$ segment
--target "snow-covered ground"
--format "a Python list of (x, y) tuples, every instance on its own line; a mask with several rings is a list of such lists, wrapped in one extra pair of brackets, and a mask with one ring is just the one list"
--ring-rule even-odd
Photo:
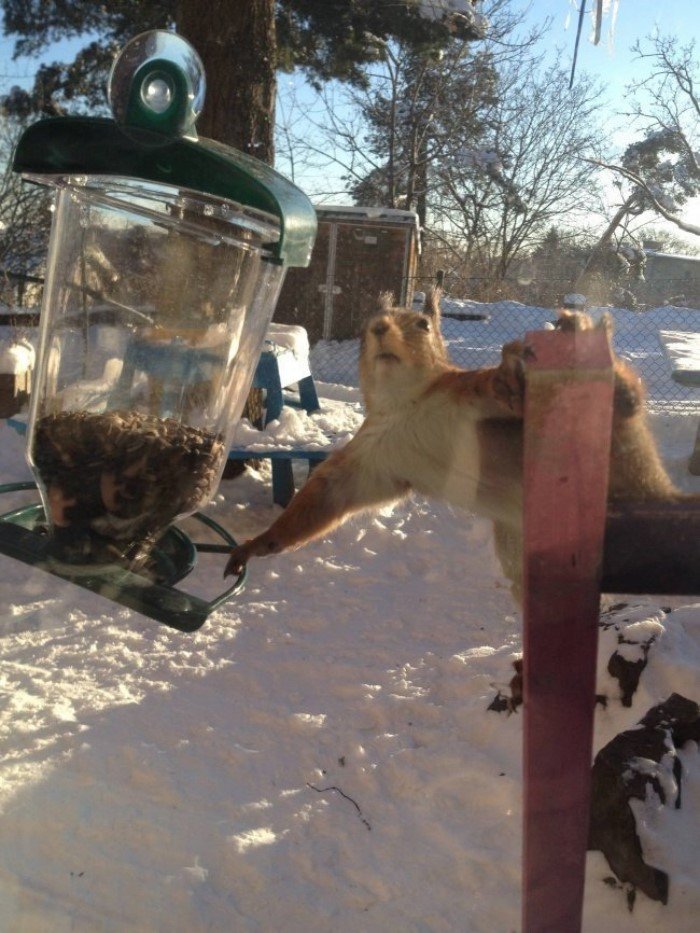
[[(419, 501), (353, 521), (319, 543), (251, 565), (247, 588), (193, 635), (182, 634), (4, 557), (0, 566), (0, 929), (33, 933), (76, 931), (300, 931), (447, 933), (509, 933), (520, 929), (521, 715), (492, 712), (487, 706), (508, 686), (521, 645), (520, 619), (493, 555), (489, 524), (438, 505)], [(596, 749), (638, 722), (650, 707), (676, 691), (700, 701), (700, 602), (686, 598), (616, 597), (601, 637), (599, 691), (609, 699), (597, 712)], [(666, 907), (639, 894), (630, 913), (625, 889), (609, 883), (611, 872), (601, 853), (589, 853), (584, 926), (586, 933), (625, 933), (629, 931), (695, 933), (700, 905), (700, 760), (696, 744), (688, 742), (682, 752), (682, 809), (661, 805), (653, 795), (634, 809), (646, 859), (670, 874), (670, 899)], [(209, 512), (241, 540), (262, 529), (274, 517), (268, 468), (223, 483)], [(685, 470), (700, 410), (690, 394), (684, 416), (664, 409), (662, 383), (654, 384), (654, 427), (674, 477), (690, 492), (700, 486)], [(628, 709), (606, 667), (621, 635), (633, 642), (654, 637), (640, 687)], [(0, 475), (5, 482), (28, 477), (21, 437), (0, 423)], [(221, 588), (222, 557), (205, 556), (186, 586), (213, 594)], [(642, 362), (659, 349), (618, 325), (618, 345)], [(516, 305), (497, 312), (515, 336), (542, 322)], [(356, 390), (339, 386), (326, 369), (321, 394), (327, 399), (356, 401)], [(469, 322), (447, 322), (450, 345), (474, 340)], [(280, 432), (305, 429), (305, 415), (296, 412)], [(334, 405), (327, 403), (322, 418), (332, 428)], [(482, 327), (487, 353), (494, 338)]]

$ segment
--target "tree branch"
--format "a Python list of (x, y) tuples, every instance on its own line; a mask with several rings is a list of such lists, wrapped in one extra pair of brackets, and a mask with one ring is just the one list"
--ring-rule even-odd
[(588, 162), (611, 171), (620, 175), (641, 188), (652, 204), (654, 208), (660, 215), (683, 231), (700, 236), (700, 226), (686, 222), (663, 206), (641, 177), (635, 173), (618, 165), (614, 165), (595, 159), (583, 159)]

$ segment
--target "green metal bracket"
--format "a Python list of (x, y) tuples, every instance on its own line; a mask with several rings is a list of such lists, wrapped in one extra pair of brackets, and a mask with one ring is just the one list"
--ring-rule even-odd
[(205, 193), (266, 212), (277, 218), (280, 224), (280, 240), (270, 247), (277, 260), (288, 266), (306, 267), (309, 263), (317, 229), (316, 211), (307, 196), (289, 180), (261, 161), (211, 140), (164, 136), (140, 127), (124, 130), (114, 121), (105, 118), (66, 117), (41, 120), (27, 129), (19, 140), (14, 156), (13, 170), (24, 174), (42, 176), (96, 175), (134, 178)]
[[(182, 632), (193, 632), (200, 628), (212, 613), (244, 587), (246, 576), (245, 569), (230, 587), (209, 601), (176, 588), (174, 584), (187, 575), (194, 567), (197, 553), (229, 553), (236, 540), (220, 525), (201, 513), (195, 513), (192, 517), (213, 530), (226, 543), (222, 544), (194, 544), (183, 531), (175, 527), (170, 528), (157, 544), (165, 554), (160, 566), (165, 567), (165, 579), (158, 581), (117, 566), (75, 567), (53, 561), (48, 551), (48, 536), (40, 532), (39, 527), (45, 519), (42, 505), (34, 504), (0, 515), (0, 553), (86, 589)], [(37, 489), (33, 481), (0, 485), (0, 494)]]

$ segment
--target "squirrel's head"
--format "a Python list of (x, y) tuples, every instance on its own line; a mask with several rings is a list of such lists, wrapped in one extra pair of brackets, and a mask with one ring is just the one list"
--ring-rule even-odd
[(394, 306), (391, 293), (383, 293), (379, 300), (379, 309), (367, 322), (361, 337), (360, 358), (360, 384), (368, 411), (379, 405), (392, 407), (403, 403), (421, 392), (447, 363), (445, 350), (440, 330), (439, 290), (435, 289), (427, 295), (424, 309), (420, 312)]
[(604, 312), (597, 321), (585, 312), (561, 309), (557, 311), (558, 317), (555, 327), (560, 330), (578, 332), (596, 329), (602, 329), (605, 333), (610, 343), (613, 332), (613, 319), (609, 312)]

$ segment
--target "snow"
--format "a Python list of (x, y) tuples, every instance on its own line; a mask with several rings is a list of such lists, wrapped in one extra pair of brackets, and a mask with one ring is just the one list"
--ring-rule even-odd
[(34, 369), (35, 361), (35, 348), (27, 338), (9, 336), (0, 339), (0, 374), (20, 375)]
[(661, 334), (665, 349), (676, 373), (698, 373), (700, 369), (700, 333), (677, 330), (663, 330)]
[[(251, 565), (246, 591), (226, 604), (195, 634), (182, 634), (10, 559), (0, 557), (0, 750), (0, 916), (3, 929), (23, 931), (304, 931), (442, 933), (506, 933), (520, 928), (521, 716), (487, 710), (499, 690), (506, 692), (521, 648), (521, 620), (493, 554), (488, 523), (418, 499), (410, 504), (355, 519), (319, 542)], [(675, 691), (700, 701), (700, 602), (687, 597), (608, 598), (601, 633), (597, 691), (609, 697), (596, 713), (595, 749), (636, 725), (649, 708)], [(624, 891), (603, 881), (612, 874), (601, 853), (588, 853), (584, 933), (695, 933), (700, 905), (700, 873), (696, 854), (700, 823), (700, 759), (697, 746), (689, 742), (679, 754), (683, 770), (681, 810), (649, 798), (634, 805), (645, 857), (670, 874), (670, 903), (665, 907), (639, 894), (630, 913)], [(505, 337), (494, 338), (493, 320), (515, 337), (552, 319), (552, 312), (512, 303), (444, 302), (451, 311), (482, 309), (489, 322), (444, 320), (450, 349), (476, 348), (488, 363)], [(268, 466), (224, 482), (208, 512), (242, 540), (264, 528), (279, 511), (272, 503)], [(685, 467), (697, 426), (699, 393), (689, 394), (684, 415), (663, 406), (672, 381), (653, 376), (651, 421), (673, 476), (689, 492), (700, 488)], [(360, 416), (357, 390), (340, 384), (326, 355), (326, 382), (317, 382), (324, 406), (320, 417), (289, 409), (271, 431), (279, 442), (325, 417), (321, 433), (352, 431), (345, 418)], [(630, 319), (615, 310), (618, 346), (650, 373), (653, 329), (674, 324), (667, 308)], [(648, 661), (630, 707), (622, 706), (619, 682), (608, 673), (608, 660), (619, 650)], [(0, 460), (5, 483), (29, 477), (20, 436), (0, 423)], [(203, 555), (186, 588), (211, 595), (223, 589), (221, 556)], [(670, 788), (672, 773), (655, 764)]]
[(564, 296), (563, 301), (564, 307), (575, 308), (584, 309), (587, 302), (586, 296), (579, 293), (569, 293)]
[(346, 205), (338, 205), (320, 204), (314, 207), (320, 219), (337, 219), (341, 220), (346, 217), (353, 220), (364, 219), (371, 221), (382, 221), (386, 223), (406, 224), (412, 226), (416, 226), (418, 222), (417, 214), (413, 211), (394, 208), (374, 207)]
[(648, 257), (657, 257), (663, 259), (669, 259), (675, 261), (683, 261), (700, 262), (700, 256), (696, 255), (675, 253), (667, 253), (653, 249), (644, 249), (643, 252)]
[(242, 419), (235, 432), (232, 446), (247, 448), (252, 451), (263, 451), (273, 449), (284, 449), (329, 450), (347, 443), (359, 428), (363, 420), (363, 411), (357, 390), (347, 390), (345, 400), (324, 398), (322, 410), (308, 414), (302, 410), (287, 406), (283, 408), (280, 418), (269, 423), (262, 432), (254, 428), (247, 419)]
[(679, 208), (677, 201), (669, 194), (657, 185), (649, 185), (649, 192), (662, 208), (670, 212), (676, 212)]
[(286, 325), (275, 323), (269, 326), (266, 333), (264, 350), (271, 350), (278, 353), (278, 347), (291, 351), (295, 357), (308, 361), (309, 353), (309, 340), (305, 328), (295, 325)]
[(418, 11), (420, 16), (426, 20), (450, 23), (462, 20), (465, 25), (473, 26), (483, 33), (488, 28), (489, 22), (488, 18), (476, 10), (474, 0), (418, 0)]
[(464, 147), (457, 150), (454, 157), (466, 168), (476, 168), (485, 171), (489, 170), (493, 172), (502, 172), (504, 168), (503, 162), (498, 153), (492, 150), (486, 150)]

